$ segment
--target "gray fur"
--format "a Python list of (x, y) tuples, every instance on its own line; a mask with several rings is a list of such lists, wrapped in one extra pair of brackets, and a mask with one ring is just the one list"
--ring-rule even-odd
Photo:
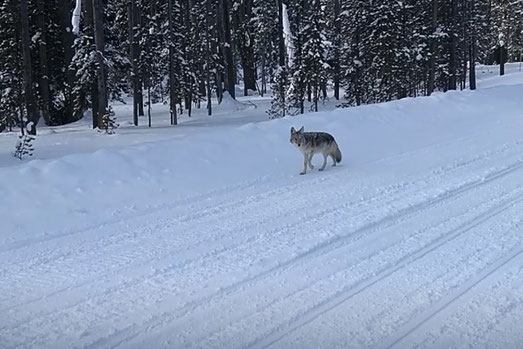
[(304, 157), (304, 166), (303, 170), (300, 174), (305, 174), (308, 166), (311, 170), (315, 167), (310, 163), (315, 153), (323, 153), (324, 161), (322, 167), (318, 170), (323, 171), (326, 166), (328, 157), (332, 158), (334, 166), (342, 160), (342, 154), (333, 136), (325, 132), (304, 132), (304, 127), (297, 131), (292, 126), (291, 133), (290, 142), (296, 146), (302, 153)]

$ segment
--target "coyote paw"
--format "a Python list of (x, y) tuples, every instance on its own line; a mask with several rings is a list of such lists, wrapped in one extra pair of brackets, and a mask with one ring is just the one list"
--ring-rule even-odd
[(305, 175), (307, 173), (305, 172), (300, 172), (300, 175)]
[(319, 171), (323, 171), (324, 169), (325, 168), (320, 168)]

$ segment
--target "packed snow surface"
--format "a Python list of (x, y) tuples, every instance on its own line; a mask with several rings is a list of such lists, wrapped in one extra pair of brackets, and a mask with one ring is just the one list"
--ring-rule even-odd
[[(125, 124), (114, 137), (89, 132), (88, 124), (44, 129), (36, 144), (36, 160), (14, 163), (5, 144), (16, 137), (1, 134), (0, 175), (0, 348), (390, 348), (517, 348), (523, 346), (523, 93), (523, 74), (515, 73), (481, 80), (477, 91), (439, 93), (424, 97), (261, 122), (266, 99), (250, 98), (255, 107), (227, 109), (210, 118), (200, 116), (175, 128), (134, 129)], [(299, 176), (303, 157), (289, 142), (289, 128), (303, 126), (306, 131), (326, 131), (334, 135), (344, 156), (341, 165)], [(312, 161), (321, 164), (321, 155)]]

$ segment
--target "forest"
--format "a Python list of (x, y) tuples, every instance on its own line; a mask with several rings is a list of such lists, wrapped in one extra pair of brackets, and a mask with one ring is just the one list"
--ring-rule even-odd
[(191, 348), (418, 348), (523, 348), (523, 0), (0, 0), (0, 348), (166, 349)]
[(318, 111), (324, 98), (335, 98), (344, 107), (375, 103), (457, 89), (476, 88), (474, 68), (477, 63), (493, 64), (521, 60), (523, 49), (523, 0), (153, 0), (0, 0), (0, 132), (17, 130), (35, 135), (38, 121), (50, 126), (72, 123), (82, 118), (89, 109), (93, 114), (93, 128), (108, 129), (115, 126), (111, 102), (132, 98), (134, 124), (138, 125), (140, 116), (149, 114), (152, 103), (170, 104), (170, 123), (175, 126), (180, 113), (191, 113), (192, 108), (205, 108), (212, 114), (212, 98), (219, 102), (227, 92), (234, 99), (238, 93), (273, 96), (268, 115), (272, 118)]

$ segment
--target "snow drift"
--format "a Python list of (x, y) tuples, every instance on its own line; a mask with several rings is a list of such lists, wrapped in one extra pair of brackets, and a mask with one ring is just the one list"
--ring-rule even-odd
[(190, 136), (112, 150), (101, 150), (88, 154), (73, 154), (54, 160), (36, 160), (17, 166), (0, 168), (0, 206), (9, 209), (0, 211), (0, 221), (4, 222), (0, 240), (0, 250), (19, 246), (34, 239), (47, 239), (84, 227), (111, 221), (128, 212), (141, 212), (170, 200), (183, 198), (239, 183), (282, 178), (297, 177), (302, 161), (300, 153), (289, 144), (289, 128), (305, 126), (305, 130), (327, 131), (335, 136), (344, 156), (343, 166), (357, 170), (363, 164), (455, 137), (481, 131), (488, 137), (488, 128), (499, 122), (500, 118), (512, 118), (518, 125), (522, 119), (522, 104), (523, 86), (518, 85), (473, 91), (439, 93), (432, 96), (306, 115), (246, 125), (232, 129), (206, 130)]
[[(52, 160), (35, 160), (16, 166), (0, 167), (0, 276), (0, 347), (57, 348), (228, 347), (232, 348), (293, 347), (459, 347), (464, 345), (509, 348), (523, 342), (519, 324), (523, 316), (523, 240), (521, 230), (523, 223), (523, 137), (523, 83), (475, 91), (454, 92), (413, 99), (231, 127), (218, 121), (239, 121), (238, 115), (196, 118), (175, 128), (128, 129), (116, 136), (107, 137), (80, 129), (82, 140), (66, 140), (59, 132), (43, 136), (46, 143), (66, 141), (70, 155), (58, 158), (50, 146), (44, 156), (55, 155)], [(291, 126), (333, 133), (344, 154), (341, 165), (301, 176), (302, 155), (289, 142)], [(87, 141), (114, 142), (113, 147), (78, 154)], [(135, 133), (157, 141), (130, 146), (114, 146), (137, 140)], [(246, 110), (248, 121), (259, 110)]]

